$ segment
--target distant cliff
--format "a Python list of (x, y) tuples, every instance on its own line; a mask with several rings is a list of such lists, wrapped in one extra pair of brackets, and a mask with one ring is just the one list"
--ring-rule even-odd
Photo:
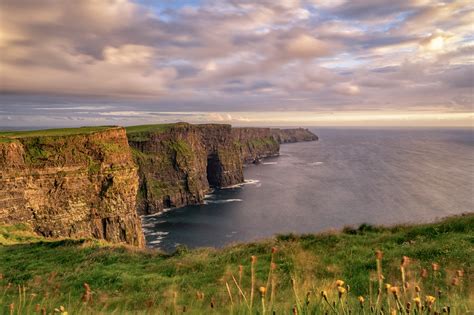
[(275, 156), (279, 154), (279, 150), (280, 148), (278, 140), (274, 137), (272, 130), (269, 128), (253, 128), (248, 127), (246, 128), (232, 128), (232, 134), (234, 139), (238, 146), (241, 158), (244, 163), (251, 163), (257, 161), (262, 158), (271, 156)]
[(140, 220), (135, 211), (135, 198), (138, 186), (137, 169), (132, 159), (124, 128), (111, 128), (99, 127), (73, 129), (10, 133), (0, 133), (0, 223), (30, 223), (35, 231), (43, 236), (62, 237), (92, 237), (115, 242), (123, 242), (138, 246), (144, 246), (144, 242)]
[(303, 128), (288, 129), (284, 129), (272, 128), (271, 132), (275, 140), (281, 143), (288, 143), (308, 141), (314, 141), (318, 140), (318, 136), (317, 136), (307, 129)]

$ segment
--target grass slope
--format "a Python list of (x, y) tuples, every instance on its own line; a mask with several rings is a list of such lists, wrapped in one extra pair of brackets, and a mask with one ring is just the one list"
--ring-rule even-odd
[(109, 129), (118, 128), (114, 126), (89, 126), (91, 127), (70, 128), (48, 129), (41, 130), (19, 131), (0, 131), (0, 137), (11, 138), (25, 138), (32, 137), (55, 136), (65, 136), (72, 135), (89, 134)]
[[(171, 255), (149, 250), (142, 250), (121, 246), (116, 246), (93, 240), (47, 240), (34, 235), (26, 226), (0, 226), (0, 313), (21, 314), (44, 308), (48, 314), (61, 305), (71, 314), (127, 313), (164, 314), (182, 313), (205, 314), (212, 312), (219, 314), (260, 314), (274, 310), (277, 314), (322, 314), (326, 313), (339, 314), (370, 314), (370, 305), (384, 308), (384, 314), (390, 314), (389, 309), (397, 310), (398, 303), (393, 291), (383, 289), (380, 303), (376, 304), (378, 280), (374, 253), (376, 249), (383, 251), (382, 267), (385, 282), (398, 287), (398, 295), (403, 305), (410, 301), (412, 310), (417, 307), (415, 286), (420, 287), (420, 298), (425, 309), (423, 314), (442, 312), (443, 307), (450, 306), (450, 314), (467, 314), (473, 306), (474, 214), (445, 219), (437, 223), (412, 226), (378, 227), (363, 225), (357, 229), (348, 228), (341, 232), (312, 235), (283, 235), (271, 240), (246, 244), (239, 244), (219, 250), (214, 249), (180, 250)], [(403, 256), (410, 256), (410, 263), (404, 268), (408, 288), (402, 293), (400, 262)], [(250, 313), (252, 267), (255, 271), (254, 288), (267, 287), (264, 299), (255, 288), (252, 309)], [(425, 296), (437, 297), (434, 303), (425, 302)], [(339, 288), (334, 285), (338, 278), (346, 283)], [(92, 291), (88, 294), (82, 286), (88, 282)], [(364, 297), (363, 309), (359, 305), (358, 296)], [(244, 292), (245, 300), (239, 293), (239, 288)], [(427, 276), (423, 274), (422, 269), (427, 269)], [(453, 278), (457, 279), (456, 285), (452, 285)], [(275, 263), (271, 272), (271, 259)], [(397, 311), (404, 314), (404, 307)], [(251, 256), (257, 260), (251, 264)], [(327, 303), (321, 293), (327, 296)]]

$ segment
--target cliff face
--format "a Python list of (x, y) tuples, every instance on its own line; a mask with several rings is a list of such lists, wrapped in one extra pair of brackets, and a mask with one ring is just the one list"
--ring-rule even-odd
[(133, 151), (135, 160), (139, 167), (140, 181), (137, 210), (141, 214), (146, 214), (158, 212), (166, 208), (202, 203), (205, 195), (212, 187), (224, 187), (243, 182), (242, 162), (240, 158), (238, 148), (233, 140), (230, 125), (192, 125), (184, 123), (168, 125), (135, 126), (127, 129), (129, 141)]
[(159, 212), (166, 208), (183, 206), (193, 204), (201, 204), (204, 200), (205, 194), (210, 191), (211, 187), (226, 187), (243, 182), (243, 164), (255, 162), (262, 158), (279, 154), (279, 142), (290, 142), (314, 140), (316, 136), (304, 129), (293, 130), (262, 128), (233, 128), (229, 125), (215, 124), (192, 125), (187, 123), (135, 126), (127, 128), (128, 141), (132, 149), (135, 161), (139, 168), (140, 181), (137, 202), (138, 214), (150, 214)]
[(275, 156), (279, 154), (279, 150), (280, 148), (279, 143), (273, 135), (271, 128), (232, 128), (232, 135), (239, 148), (239, 153), (243, 162), (246, 163), (252, 163), (264, 157)]
[(281, 143), (289, 143), (307, 141), (314, 141), (318, 140), (318, 137), (307, 129), (303, 128), (287, 129), (272, 128), (271, 132), (275, 140)]
[(123, 128), (104, 128), (96, 131), (78, 132), (67, 135), (48, 134), (42, 135), (38, 134), (0, 137), (0, 223), (30, 223), (36, 232), (44, 236), (61, 237), (92, 237), (113, 242), (123, 242), (138, 246), (145, 246), (140, 220), (135, 211), (135, 198), (138, 186), (137, 168), (134, 164)]

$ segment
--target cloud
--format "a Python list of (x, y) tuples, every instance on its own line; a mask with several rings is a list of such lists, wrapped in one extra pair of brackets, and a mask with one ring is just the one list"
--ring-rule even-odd
[[(74, 2), (55, 0), (2, 0), (0, 4), (0, 47), (1, 51), (0, 100), (3, 112), (28, 114), (33, 103), (59, 110), (46, 110), (55, 117), (79, 111), (71, 108), (105, 103), (115, 120), (135, 112), (204, 111), (215, 113), (239, 111), (342, 110), (413, 108), (421, 110), (436, 105), (446, 111), (472, 111), (472, 68), (473, 62), (472, 19), (474, 15), (474, 5), (468, 0), (439, 1), (431, 0), (340, 0), (336, 1), (316, 0), (255, 1), (245, 0), (206, 0), (192, 6), (173, 5), (165, 7), (141, 4), (130, 0), (83, 0)], [(98, 119), (105, 115), (93, 111)], [(230, 120), (221, 115), (213, 118)], [(230, 113), (232, 121), (239, 118)], [(203, 119), (212, 119), (205, 115), (199, 115)]]

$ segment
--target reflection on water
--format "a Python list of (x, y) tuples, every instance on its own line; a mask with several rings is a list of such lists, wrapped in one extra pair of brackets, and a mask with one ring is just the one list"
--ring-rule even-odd
[(207, 197), (204, 205), (173, 209), (162, 214), (143, 218), (145, 233), (148, 246), (171, 250), (178, 244), (184, 244), (190, 247), (211, 246), (222, 246), (232, 242), (253, 240), (272, 236), (277, 233), (295, 232), (299, 233), (314, 232), (367, 222), (381, 224), (428, 221), (444, 216), (473, 211), (474, 177), (474, 136), (472, 130), (410, 130), (402, 129), (372, 130), (314, 129), (321, 141), (281, 145), (281, 156), (265, 159), (262, 164), (245, 167), (246, 183), (226, 189), (218, 190)]

